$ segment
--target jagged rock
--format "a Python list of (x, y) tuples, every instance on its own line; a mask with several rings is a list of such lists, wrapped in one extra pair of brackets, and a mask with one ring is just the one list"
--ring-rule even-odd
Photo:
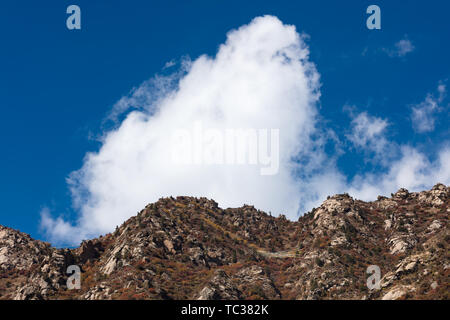
[(233, 284), (231, 280), (224, 270), (219, 269), (215, 273), (213, 278), (209, 281), (208, 285), (201, 290), (197, 299), (200, 300), (235, 300), (240, 298), (241, 293)]
[(416, 289), (412, 286), (399, 286), (395, 287), (386, 293), (382, 298), (382, 300), (395, 300), (399, 299), (403, 297), (408, 293), (416, 291)]
[(429, 191), (425, 191), (420, 193), (418, 199), (421, 202), (430, 205), (434, 207), (438, 207), (442, 206), (445, 202), (446, 199), (448, 199), (449, 193), (449, 188), (442, 184), (438, 183)]
[(96, 240), (97, 241), (88, 240), (82, 242), (80, 247), (77, 250), (77, 254), (79, 258), (81, 263), (85, 263), (89, 260), (97, 259), (100, 255), (102, 250), (102, 245), (100, 241)]
[(387, 230), (391, 228), (392, 226), (392, 221), (390, 220), (384, 220), (384, 226), (385, 230)]
[(396, 235), (391, 238), (388, 242), (390, 249), (390, 253), (394, 255), (394, 254), (403, 253), (412, 248), (418, 243), (415, 238), (412, 234), (404, 235), (399, 234), (401, 235)]
[(42, 300), (42, 297), (35, 287), (31, 285), (28, 285), (21, 287), (14, 298), (14, 300)]
[(424, 263), (424, 262), (427, 257), (427, 253), (423, 253), (425, 254), (420, 254), (409, 256), (396, 265), (396, 269), (397, 268), (395, 272), (398, 277), (401, 274), (408, 273), (412, 272), (416, 270), (418, 264)]
[(174, 246), (172, 242), (173, 241), (171, 241), (167, 239), (163, 241), (164, 245), (169, 252), (171, 253), (175, 253)]
[(115, 270), (117, 263), (117, 259), (114, 257), (110, 257), (110, 258), (106, 263), (101, 269), (104, 274), (109, 275)]
[(382, 199), (377, 201), (377, 207), (385, 211), (390, 210), (392, 210), (399, 206), (397, 202), (387, 198), (382, 198)]
[(332, 247), (337, 246), (339, 246), (348, 243), (348, 242), (345, 236), (343, 235), (337, 235), (332, 239), (331, 244)]
[(432, 282), (430, 286), (432, 290), (434, 290), (438, 287), (438, 283), (435, 281), (433, 282)]
[(429, 225), (428, 230), (432, 232), (438, 229), (442, 226), (439, 220), (433, 220), (433, 222)]
[(404, 239), (398, 238), (394, 238), (390, 240), (391, 245), (390, 248), (390, 253), (392, 254), (401, 253), (405, 252), (408, 248), (408, 243), (403, 240)]
[(86, 300), (110, 300), (111, 298), (111, 290), (106, 283), (100, 283), (100, 284), (90, 289), (89, 290), (88, 292), (84, 294), (82, 298)]
[[(241, 292), (246, 290), (242, 288), (248, 287), (250, 294), (258, 294), (258, 298), (266, 298), (270, 297), (273, 299), (280, 299), (280, 294), (278, 290), (275, 286), (273, 282), (265, 272), (262, 267), (255, 265), (245, 268), (239, 271), (234, 277), (241, 288)], [(258, 292), (253, 292), (254, 288), (258, 288)]]
[(191, 260), (192, 261), (197, 265), (206, 265), (207, 262), (203, 251), (200, 247), (195, 247), (193, 248), (189, 248), (188, 251), (189, 256)]
[(45, 255), (45, 252), (49, 250), (50, 246), (49, 244), (41, 241), (34, 240), (28, 235), (20, 232), (0, 225), (0, 270), (14, 269), (25, 270), (30, 268), (35, 264), (39, 262), (39, 258)]
[(398, 199), (404, 199), (408, 198), (409, 195), (409, 191), (408, 190), (404, 188), (401, 188), (394, 194), (393, 198)]
[(396, 278), (396, 274), (393, 272), (388, 272), (388, 273), (384, 275), (380, 281), (380, 285), (382, 289), (383, 288), (390, 286)]

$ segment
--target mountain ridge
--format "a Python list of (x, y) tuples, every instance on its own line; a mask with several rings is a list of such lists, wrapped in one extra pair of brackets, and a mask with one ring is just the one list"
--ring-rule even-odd
[[(11, 228), (0, 226), (0, 299), (274, 299), (448, 299), (448, 283), (450, 266), (448, 252), (450, 237), (448, 225), (450, 187), (437, 183), (431, 190), (411, 193), (402, 188), (388, 198), (380, 196), (376, 201), (368, 202), (354, 199), (347, 194), (334, 195), (296, 221), (290, 221), (284, 216), (274, 217), (249, 205), (238, 208), (221, 209), (216, 202), (205, 198), (177, 197), (160, 198), (126, 221), (112, 233), (82, 242), (77, 249), (58, 249)], [(67, 267), (71, 265), (78, 265), (81, 270), (81, 289), (67, 290)], [(378, 265), (381, 271), (380, 289), (369, 289), (366, 283), (368, 275), (366, 271), (369, 265)]]

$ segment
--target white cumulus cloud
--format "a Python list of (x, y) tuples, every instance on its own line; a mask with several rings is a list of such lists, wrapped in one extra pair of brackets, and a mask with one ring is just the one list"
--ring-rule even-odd
[[(55, 241), (75, 243), (84, 238), (110, 231), (146, 205), (163, 196), (178, 195), (204, 196), (215, 199), (222, 206), (240, 206), (247, 202), (275, 214), (283, 213), (292, 218), (296, 218), (299, 207), (300, 181), (293, 176), (299, 165), (293, 159), (299, 159), (310, 153), (312, 146), (310, 135), (315, 131), (316, 103), (319, 97), (319, 75), (308, 59), (308, 48), (294, 26), (285, 25), (273, 16), (257, 17), (250, 23), (228, 33), (226, 42), (220, 46), (215, 58), (204, 55), (185, 65), (183, 71), (170, 78), (157, 77), (132, 90), (129, 96), (122, 99), (116, 104), (110, 117), (114, 120), (125, 111), (129, 112), (117, 128), (104, 134), (100, 151), (86, 154), (83, 167), (69, 176), (69, 183), (75, 207), (79, 213), (78, 220), (72, 225), (60, 218), (53, 220), (47, 211), (43, 213), (42, 222), (50, 238)], [(279, 129), (279, 169), (276, 175), (265, 176), (260, 174), (259, 167), (251, 164), (231, 165), (174, 165), (171, 159), (171, 138), (174, 132), (181, 129), (191, 130), (196, 122), (205, 127), (224, 131), (228, 129)]]
[[(216, 200), (221, 207), (237, 207), (247, 203), (274, 215), (283, 214), (294, 220), (303, 212), (319, 205), (328, 195), (345, 192), (364, 200), (374, 200), (379, 193), (386, 195), (401, 187), (423, 189), (437, 182), (450, 183), (450, 148), (445, 145), (433, 161), (412, 146), (399, 146), (387, 140), (388, 121), (363, 112), (353, 117), (347, 138), (357, 147), (382, 155), (390, 148), (396, 156), (374, 159), (381, 162), (384, 172), (363, 172), (349, 180), (338, 168), (337, 161), (343, 151), (337, 134), (329, 128), (324, 128), (317, 106), (320, 95), (319, 74), (309, 59), (309, 50), (302, 35), (292, 26), (283, 24), (276, 16), (257, 17), (248, 24), (230, 32), (214, 57), (203, 55), (194, 60), (183, 59), (179, 70), (168, 76), (156, 76), (131, 90), (130, 94), (117, 102), (108, 117), (116, 126), (102, 135), (100, 150), (86, 154), (82, 167), (69, 175), (68, 182), (77, 216), (76, 221), (68, 221), (51, 213), (47, 208), (41, 211), (41, 225), (52, 243), (77, 245), (81, 240), (111, 231), (146, 205), (161, 197), (183, 195), (208, 197)], [(202, 136), (201, 141), (214, 156), (224, 151), (216, 148), (222, 134), (230, 130), (277, 130), (280, 138), (265, 151), (279, 150), (276, 174), (262, 175), (260, 170), (264, 162), (234, 164), (220, 163), (173, 163), (174, 132), (194, 132), (197, 124), (214, 135)], [(335, 145), (334, 154), (324, 150), (328, 140)], [(192, 149), (192, 140), (181, 140), (181, 147)], [(245, 152), (247, 159), (251, 159), (251, 152)]]

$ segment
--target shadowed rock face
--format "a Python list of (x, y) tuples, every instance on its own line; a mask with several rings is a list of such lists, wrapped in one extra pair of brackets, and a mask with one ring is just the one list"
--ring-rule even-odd
[[(0, 226), (0, 299), (416, 299), (449, 299), (449, 245), (450, 237), (448, 225), (450, 188), (439, 183), (430, 190), (411, 193), (402, 188), (390, 198), (380, 197), (374, 203), (356, 200), (345, 194), (329, 197), (322, 205), (292, 222), (282, 216), (275, 218), (248, 205), (232, 209), (222, 209), (212, 200), (191, 197), (163, 198), (144, 209), (110, 234), (83, 242), (77, 249), (57, 249), (44, 242), (34, 240), (19, 231)], [(66, 282), (68, 278), (67, 267), (76, 264), (81, 268), (81, 289), (68, 290)], [(381, 271), (380, 289), (368, 290), (366, 269), (370, 265), (378, 265)]]

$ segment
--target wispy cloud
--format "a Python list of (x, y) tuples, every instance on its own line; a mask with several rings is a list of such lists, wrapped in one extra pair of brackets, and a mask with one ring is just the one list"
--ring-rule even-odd
[(384, 48), (383, 51), (391, 57), (403, 57), (409, 53), (413, 52), (415, 49), (415, 47), (411, 41), (406, 37), (405, 38), (400, 40), (394, 44), (395, 45), (391, 48)]
[(433, 184), (440, 182), (448, 185), (450, 182), (450, 147), (447, 142), (442, 147), (438, 154), (436, 160), (430, 161), (427, 155), (413, 147), (407, 145), (399, 146), (400, 156), (398, 159), (391, 161), (387, 171), (385, 172), (369, 172), (355, 176), (348, 188), (348, 192), (359, 199), (366, 200), (374, 200), (377, 195), (388, 195), (401, 187), (414, 191), (418, 191), (430, 188)]
[(424, 101), (412, 107), (412, 111), (411, 118), (412, 124), (415, 131), (421, 133), (429, 132), (433, 131), (435, 127), (436, 115), (438, 113), (443, 109), (440, 105), (443, 102), (446, 95), (446, 86), (442, 84), (439, 84), (437, 90), (437, 95), (429, 93), (426, 97)]
[(372, 116), (366, 112), (362, 112), (356, 115), (352, 111), (350, 114), (352, 118), (351, 125), (351, 132), (346, 135), (346, 136), (353, 144), (356, 148), (365, 151), (373, 152), (377, 155), (383, 155), (386, 149), (388, 142), (385, 136), (388, 125), (388, 120)]
[(166, 62), (163, 68), (163, 69), (167, 69), (172, 67), (176, 65), (176, 64), (175, 60), (171, 60), (167, 62)]
[(163, 103), (163, 100), (168, 98), (170, 94), (176, 90), (180, 80), (187, 72), (190, 67), (191, 61), (188, 57), (184, 57), (181, 62), (180, 67), (178, 70), (169, 75), (156, 75), (152, 78), (144, 82), (140, 85), (130, 90), (129, 94), (123, 97), (117, 102), (113, 106), (111, 110), (103, 121), (106, 122), (111, 121), (115, 124), (118, 124), (121, 117), (131, 110), (144, 110), (149, 115), (154, 114)]

